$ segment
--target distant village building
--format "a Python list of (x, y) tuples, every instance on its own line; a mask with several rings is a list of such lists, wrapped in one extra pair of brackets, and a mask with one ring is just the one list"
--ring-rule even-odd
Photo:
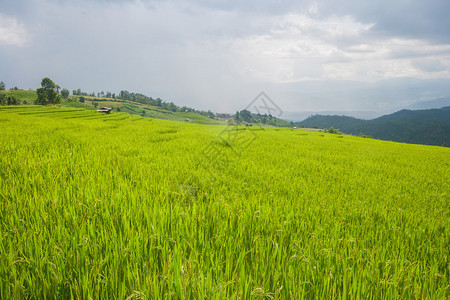
[(106, 107), (102, 107), (98, 109), (97, 108), (97, 112), (100, 112), (108, 114), (111, 112), (112, 108)]

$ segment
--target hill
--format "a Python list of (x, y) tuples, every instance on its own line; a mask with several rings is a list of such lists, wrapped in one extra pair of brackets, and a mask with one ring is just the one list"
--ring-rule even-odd
[(364, 120), (343, 116), (323, 116), (319, 115), (313, 116), (296, 124), (300, 126), (322, 128), (328, 128), (333, 127), (339, 129), (343, 132), (349, 134), (357, 135), (361, 133), (378, 139), (409, 143), (433, 145), (441, 145), (444, 143), (450, 144), (450, 106), (439, 109), (423, 110), (402, 110), (395, 113), (370, 120)]
[(117, 299), (148, 298), (206, 299), (255, 298), (293, 299), (388, 298), (448, 298), (448, 238), (450, 231), (448, 208), (450, 185), (448, 148), (405, 144), (287, 128), (205, 125), (149, 118), (114, 111), (108, 115), (80, 108), (29, 106), (0, 107), (0, 294), (2, 299), (41, 298)]
[[(233, 117), (229, 114), (216, 114), (210, 111), (202, 111), (187, 107), (179, 107), (172, 102), (168, 103), (163, 101), (159, 98), (155, 99), (141, 94), (122, 91), (117, 95), (107, 92), (105, 97), (95, 96), (95, 93), (88, 94), (79, 90), (73, 91), (74, 95), (69, 95), (67, 99), (62, 98), (60, 106), (65, 106), (77, 108), (94, 109), (105, 106), (109, 107), (118, 112), (126, 112), (130, 114), (137, 114), (146, 117), (203, 124), (208, 125), (216, 125), (225, 124)], [(293, 123), (270, 115), (260, 116), (244, 110), (240, 112), (247, 113), (253, 117), (245, 120), (243, 124), (261, 126), (292, 127)], [(9, 90), (5, 91), (0, 91), (0, 94), (12, 95), (17, 97), (22, 105), (33, 104), (37, 97), (36, 91), (31, 90)]]
[[(213, 115), (187, 107), (182, 109), (174, 105), (165, 105), (164, 101), (161, 106), (170, 107), (175, 111), (168, 110), (157, 106), (147, 104), (148, 99), (153, 99), (140, 94), (128, 93), (122, 93), (122, 94), (135, 100), (130, 100), (118, 98), (108, 98), (95, 96), (91, 96), (85, 93), (81, 95), (71, 95), (66, 99), (62, 99), (60, 106), (96, 110), (97, 107), (107, 106), (118, 112), (124, 112), (135, 115), (139, 115), (146, 117), (170, 120), (177, 121), (181, 121), (213, 125), (225, 124), (224, 120), (217, 118)], [(12, 95), (17, 97), (22, 105), (33, 104), (37, 97), (36, 91), (31, 90), (8, 90), (4, 91), (0, 91), (0, 94)]]
[(374, 111), (304, 111), (300, 112), (286, 112), (283, 114), (283, 118), (295, 122), (300, 122), (306, 119), (311, 116), (316, 115), (331, 115), (346, 116), (361, 119), (372, 119), (381, 116), (381, 114)]
[(435, 99), (426, 101), (420, 101), (413, 104), (407, 107), (407, 109), (414, 110), (433, 109), (437, 109), (442, 108), (448, 106), (450, 106), (450, 98), (437, 98), (439, 99)]
[(15, 96), (20, 99), (22, 105), (23, 104), (33, 104), (36, 99), (37, 99), (37, 95), (35, 91), (31, 90), (0, 90), (0, 94), (8, 95), (12, 95)]

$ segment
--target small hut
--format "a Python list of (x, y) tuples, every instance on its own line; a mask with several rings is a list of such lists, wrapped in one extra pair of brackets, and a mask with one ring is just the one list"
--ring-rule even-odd
[(98, 109), (97, 108), (97, 112), (100, 112), (108, 114), (111, 112), (112, 108), (106, 107), (102, 107)]

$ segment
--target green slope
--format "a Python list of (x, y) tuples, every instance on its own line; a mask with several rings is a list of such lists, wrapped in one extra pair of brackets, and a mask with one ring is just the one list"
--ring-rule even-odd
[(450, 152), (448, 148), (404, 144), (315, 132), (275, 128), (210, 126), (139, 117), (124, 113), (107, 115), (75, 108), (19, 106), (0, 108), (0, 298), (79, 298), (83, 299), (182, 298), (194, 299), (259, 298), (291, 299), (386, 298), (400, 299), (427, 298), (446, 299), (449, 295), (448, 251), (449, 247)]
[[(215, 125), (226, 124), (224, 121), (214, 120), (195, 112), (174, 112), (163, 109), (159, 107), (143, 104), (129, 100), (111, 99), (102, 97), (84, 96), (82, 97), (86, 100), (82, 103), (80, 101), (80, 96), (71, 96), (67, 99), (63, 99), (59, 105), (59, 106), (63, 106), (96, 110), (95, 103), (99, 108), (104, 106), (113, 108), (116, 111), (125, 112), (130, 114), (134, 114), (152, 118), (163, 119), (177, 121), (184, 121), (189, 118), (188, 122), (210, 125)], [(37, 97), (36, 92), (31, 90), (9, 90), (0, 92), (9, 95), (14, 95), (20, 99), (21, 104), (33, 104)]]

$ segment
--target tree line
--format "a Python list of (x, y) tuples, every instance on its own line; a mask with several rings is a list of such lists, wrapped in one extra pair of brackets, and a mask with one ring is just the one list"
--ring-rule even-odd
[[(192, 112), (197, 113), (210, 118), (214, 119), (216, 115), (212, 112), (210, 110), (206, 111), (198, 110), (190, 107), (184, 106), (179, 106), (172, 102), (166, 102), (159, 98), (153, 98), (140, 93), (130, 92), (126, 90), (122, 90), (117, 94), (108, 91), (104, 92), (105, 91), (95, 93), (95, 92), (88, 93), (84, 92), (80, 89), (72, 90), (72, 95), (85, 97), (85, 96), (106, 98), (113, 99), (126, 100), (143, 104), (158, 107), (165, 110), (175, 112)], [(69, 92), (66, 90), (61, 90), (66, 93)]]
[[(280, 119), (275, 117), (270, 114), (255, 114), (248, 110), (244, 109), (244, 110), (239, 111), (238, 110), (234, 116), (234, 120), (238, 123), (242, 122), (251, 123), (256, 123), (268, 125), (279, 126), (286, 126), (289, 124), (280, 124), (281, 120)], [(288, 125), (293, 126), (292, 122)], [(282, 122), (285, 123), (287, 122)]]

